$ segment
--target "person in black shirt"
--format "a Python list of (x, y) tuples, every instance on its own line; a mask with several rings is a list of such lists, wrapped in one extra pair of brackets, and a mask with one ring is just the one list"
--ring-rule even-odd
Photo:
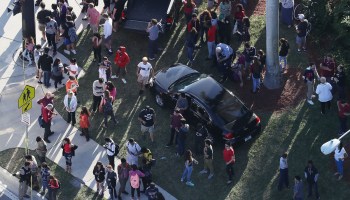
[(156, 115), (154, 109), (147, 105), (146, 108), (142, 109), (140, 113), (139, 114), (138, 119), (141, 123), (141, 131), (144, 136), (146, 132), (149, 132), (151, 141), (154, 142), (154, 127)]
[(24, 166), (19, 170), (20, 171), (11, 175), (15, 176), (19, 176), (19, 196), (18, 196), (20, 200), (22, 200), (25, 198), (29, 198), (31, 197), (27, 194), (28, 187), (30, 184), (30, 179), (31, 173), (30, 166), (30, 162), (26, 161), (24, 164)]
[(310, 105), (314, 105), (313, 101), (312, 100), (314, 89), (314, 83), (315, 77), (319, 78), (319, 76), (316, 69), (316, 65), (314, 63), (310, 63), (308, 67), (305, 69), (303, 77), (304, 79), (304, 81), (307, 85), (307, 101)]
[(50, 75), (53, 62), (53, 58), (49, 55), (48, 54), (48, 53), (50, 49), (46, 47), (44, 49), (44, 54), (39, 57), (38, 64), (38, 68), (41, 69), (42, 69), (44, 76), (44, 83), (45, 87), (50, 87)]
[(46, 41), (46, 35), (45, 31), (46, 25), (46, 17), (48, 17), (52, 15), (52, 12), (46, 9), (45, 10), (45, 5), (46, 6), (44, 2), (41, 2), (40, 5), (41, 9), (38, 13), (37, 15), (37, 19), (39, 24), (39, 30), (40, 30), (42, 34), (42, 38), (40, 38), (44, 41)]
[(304, 51), (306, 51), (306, 35), (308, 23), (303, 14), (300, 14), (298, 15), (300, 22), (297, 26), (296, 24), (296, 29), (297, 33), (296, 42), (298, 46), (298, 52), (301, 52), (301, 48)]
[(154, 182), (152, 182), (148, 185), (150, 186), (147, 188), (145, 193), (148, 198), (148, 200), (158, 200), (158, 196), (159, 190), (156, 186)]
[(319, 196), (317, 182), (319, 174), (317, 169), (314, 167), (313, 162), (312, 160), (309, 160), (307, 166), (306, 166), (304, 171), (305, 177), (307, 181), (308, 185), (308, 198), (312, 196), (312, 189), (314, 186), (315, 191), (316, 199), (319, 199)]
[(333, 77), (330, 79), (336, 82), (338, 91), (339, 99), (344, 99), (346, 97), (345, 88), (346, 74), (345, 74), (343, 65), (339, 65), (337, 68), (337, 72), (336, 72), (334, 77)]
[(104, 188), (105, 174), (105, 169), (103, 165), (100, 161), (98, 161), (95, 166), (93, 170), (93, 173), (95, 177), (95, 180), (97, 184), (97, 193), (102, 196), (104, 195)]
[[(116, 191), (116, 187), (117, 175), (115, 171), (113, 169), (111, 165), (109, 165), (107, 166), (106, 181), (107, 185), (109, 190), (109, 192), (111, 199), (117, 198), (118, 198), (117, 192)], [(114, 198), (113, 197), (114, 195)]]
[(118, 26), (122, 19), (122, 13), (124, 9), (124, 6), (126, 2), (126, 0), (115, 0), (115, 5), (113, 11), (112, 17), (113, 21), (113, 30), (114, 32), (118, 31)]
[(197, 130), (195, 134), (194, 145), (194, 151), (196, 154), (197, 155), (201, 155), (203, 153), (204, 141), (208, 134), (208, 130), (207, 129), (202, 123), (198, 123), (197, 126)]
[[(281, 71), (282, 72), (283, 72), (287, 65), (287, 57), (289, 49), (289, 45), (288, 41), (285, 38), (281, 38), (279, 42), (279, 48), (280, 46), (279, 55), (279, 60)], [(283, 60), (283, 64), (282, 66), (282, 62)]]

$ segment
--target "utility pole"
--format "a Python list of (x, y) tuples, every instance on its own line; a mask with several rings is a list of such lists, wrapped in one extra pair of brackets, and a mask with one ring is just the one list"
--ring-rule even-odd
[(276, 89), (281, 87), (281, 70), (279, 66), (278, 50), (279, 36), (279, 0), (267, 0), (266, 5), (266, 72), (264, 80), (264, 85), (269, 89)]
[[(22, 20), (22, 33), (23, 41), (28, 37), (33, 37), (34, 41), (35, 44), (36, 42), (35, 21), (35, 15), (34, 0), (21, 0)], [(23, 46), (25, 47), (25, 43)]]

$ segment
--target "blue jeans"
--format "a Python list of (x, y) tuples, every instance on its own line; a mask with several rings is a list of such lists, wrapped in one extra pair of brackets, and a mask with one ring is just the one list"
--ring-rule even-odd
[(340, 160), (335, 160), (337, 168), (338, 173), (341, 175), (343, 175), (343, 160), (339, 159)]
[(150, 58), (154, 58), (155, 55), (154, 55), (157, 51), (157, 39), (155, 40), (149, 40), (148, 49), (148, 57)]
[(207, 42), (208, 50), (208, 58), (210, 58), (211, 59), (214, 55), (215, 57), (214, 50), (215, 46), (215, 42)]
[(289, 187), (288, 169), (288, 168), (284, 169), (280, 169), (280, 175), (279, 179), (278, 190), (281, 190), (284, 184), (287, 187)]
[(190, 62), (194, 62), (193, 61), (194, 48), (192, 47), (187, 47), (187, 56)]
[(185, 169), (181, 178), (183, 180), (185, 180), (186, 177), (186, 181), (189, 182), (191, 181), (191, 175), (193, 170), (193, 166), (187, 166)]
[(43, 71), (44, 77), (44, 85), (47, 87), (51, 86), (50, 85), (50, 71)]
[[(280, 68), (282, 69), (286, 68), (287, 64), (287, 56), (279, 56), (279, 60)], [(283, 60), (283, 66), (281, 63)]]
[(260, 78), (254, 78), (254, 76), (252, 76), (253, 88), (253, 92), (257, 92), (255, 91), (259, 88), (260, 90)]

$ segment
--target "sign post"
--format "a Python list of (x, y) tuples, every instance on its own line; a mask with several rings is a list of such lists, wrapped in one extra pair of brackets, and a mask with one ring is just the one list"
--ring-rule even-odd
[(35, 96), (35, 88), (31, 86), (27, 85), (26, 85), (18, 99), (18, 106), (19, 110), (21, 107), (22, 112), (21, 121), (26, 124), (25, 132), (26, 136), (25, 140), (26, 142), (26, 147), (25, 151), (27, 155), (28, 153), (29, 142), (28, 139), (28, 128), (30, 125), (31, 124), (30, 119), (30, 114), (26, 111), (29, 111), (32, 107), (32, 100)]

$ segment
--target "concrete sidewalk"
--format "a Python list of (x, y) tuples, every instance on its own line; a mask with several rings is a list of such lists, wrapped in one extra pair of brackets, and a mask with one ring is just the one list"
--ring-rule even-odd
[[(39, 99), (42, 98), (47, 91), (55, 92), (53, 87), (47, 89), (40, 85), (35, 78), (35, 67), (26, 67), (23, 74), (22, 62), (18, 57), (21, 46), (22, 35), (21, 30), (21, 13), (13, 17), (7, 14), (6, 7), (1, 7), (0, 12), (3, 16), (0, 16), (0, 24), (4, 25), (3, 30), (0, 30), (0, 44), (2, 47), (0, 53), (0, 117), (0, 151), (11, 148), (20, 147), (25, 149), (25, 125), (20, 122), (21, 112), (17, 107), (17, 101), (23, 89), (25, 84), (35, 87), (37, 91), (33, 100), (33, 107), (29, 112), (31, 116), (31, 124), (28, 129), (29, 131), (29, 149), (36, 149), (35, 137), (43, 135), (44, 130), (37, 124), (37, 119), (40, 114), (40, 106), (35, 102)], [(85, 138), (80, 136), (77, 128), (73, 127), (63, 120), (61, 115), (57, 115), (54, 120), (54, 125), (50, 128), (56, 133), (50, 137), (51, 142), (48, 146), (49, 150), (47, 154), (48, 158), (56, 163), (63, 168), (65, 168), (65, 161), (60, 146), (62, 141), (65, 137), (69, 137), (78, 147), (75, 158), (73, 157), (72, 175), (82, 181), (82, 183), (96, 191), (96, 185), (92, 171), (94, 166), (97, 161), (101, 161), (106, 164), (108, 163), (105, 150), (102, 146), (92, 140), (86, 142)], [(77, 1), (69, 1), (78, 17), (76, 23), (78, 27), (78, 32), (84, 29), (87, 23), (80, 20), (85, 16), (80, 14), (81, 8)], [(15, 188), (10, 190), (14, 195), (18, 195), (18, 182), (7, 179), (0, 179), (3, 183)], [(160, 188), (160, 190), (167, 200), (175, 199), (173, 196)], [(68, 63), (68, 59), (61, 54), (59, 52), (56, 57), (60, 58), (64, 63)], [(45, 3), (49, 9), (52, 2), (56, 2), (56, 0), (46, 0)], [(40, 41), (41, 34), (37, 29), (37, 41)], [(101, 1), (98, 10), (102, 10), (103, 3)], [(12, 1), (4, 0), (6, 6)], [(127, 184), (127, 189), (130, 193), (130, 184)], [(141, 195), (141, 199), (147, 199), (145, 195)], [(109, 198), (107, 190), (104, 197)], [(53, 102), (56, 104), (61, 104), (64, 102)], [(85, 74), (81, 70), (80, 75)], [(65, 77), (64, 83), (68, 77)], [(23, 79), (26, 79), (24, 85)], [(116, 164), (119, 164), (119, 159)]]

